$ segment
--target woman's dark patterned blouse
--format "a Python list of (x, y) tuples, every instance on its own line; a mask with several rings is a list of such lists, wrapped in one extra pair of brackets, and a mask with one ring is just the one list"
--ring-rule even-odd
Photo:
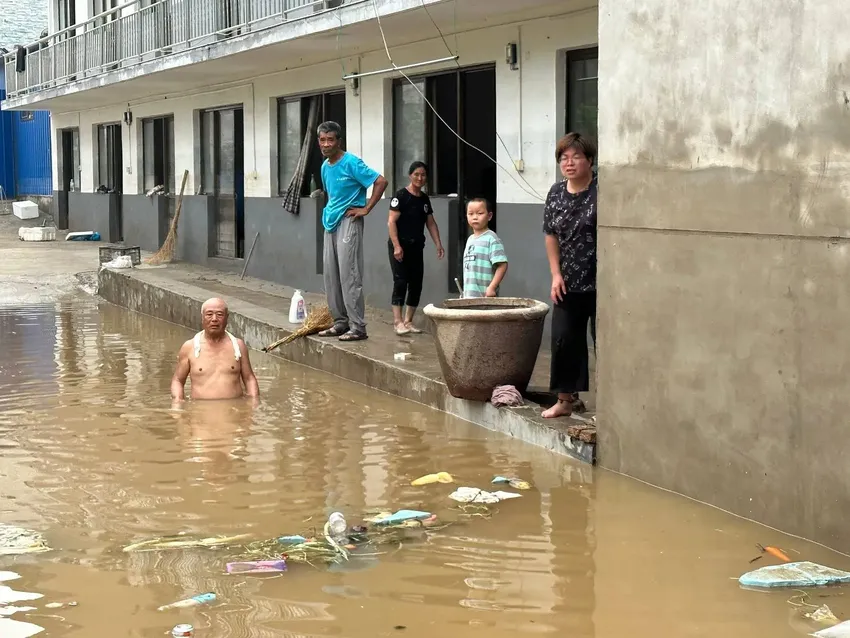
[(566, 180), (554, 184), (548, 194), (544, 208), (543, 233), (555, 236), (558, 240), (560, 259), (560, 270), (569, 292), (590, 292), (596, 290), (597, 224), (597, 178), (595, 175), (588, 189), (580, 193), (574, 194), (568, 192)]

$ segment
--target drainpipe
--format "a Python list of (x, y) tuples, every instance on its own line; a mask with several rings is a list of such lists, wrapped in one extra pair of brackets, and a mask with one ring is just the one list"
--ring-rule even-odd
[(522, 45), (522, 26), (518, 24), (517, 31), (517, 45), (518, 99), (518, 106), (517, 110), (518, 118), (517, 138), (518, 142), (518, 147), (516, 156), (514, 160), (514, 167), (516, 171), (520, 173), (524, 171), (523, 148), (523, 67), (522, 54), (523, 50)]

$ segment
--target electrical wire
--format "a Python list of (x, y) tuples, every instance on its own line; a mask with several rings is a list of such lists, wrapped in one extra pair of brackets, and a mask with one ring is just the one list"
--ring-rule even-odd
[(506, 168), (486, 152), (471, 143), (465, 139), (443, 118), (418, 86), (401, 70), (398, 67), (392, 58), (382, 24), (377, 4), (377, 0), (372, 0), (372, 4), (382, 39), (385, 51), (391, 66), (416, 90), (434, 114), (444, 126), (446, 126), (459, 141), (480, 153), (504, 171), (517, 185), (521, 190), (531, 197), (545, 202), (545, 198), (533, 189), (529, 190)]
[[(544, 202), (545, 198), (541, 196), (531, 184), (530, 184), (516, 167), (517, 164), (507, 145), (499, 133), (497, 128), (495, 134), (509, 158), (519, 177), (528, 188), (532, 191), (534, 196)], [(442, 31), (430, 12), (427, 7), (425, 0), (420, 0), (422, 6), (441, 38), (450, 56), (458, 56), (458, 51), (452, 52), (452, 51)], [(455, 59), (455, 63), (458, 69), (462, 69), (458, 59)], [(523, 190), (526, 194), (530, 194), (527, 190)], [(520, 126), (523, 124), (520, 121)]]

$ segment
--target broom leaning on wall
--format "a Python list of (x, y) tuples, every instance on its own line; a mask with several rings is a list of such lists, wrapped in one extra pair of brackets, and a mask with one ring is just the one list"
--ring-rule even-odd
[(156, 253), (146, 260), (145, 264), (152, 265), (157, 265), (169, 263), (174, 259), (177, 243), (177, 228), (182, 206), (182, 202), (186, 185), (188, 179), (189, 171), (185, 169), (177, 201), (174, 215), (166, 238), (162, 246)]

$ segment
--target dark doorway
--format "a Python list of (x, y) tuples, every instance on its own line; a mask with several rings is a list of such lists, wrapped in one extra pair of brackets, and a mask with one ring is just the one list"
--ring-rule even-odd
[(58, 229), (65, 230), (69, 228), (70, 215), (69, 206), (69, 192), (77, 191), (80, 187), (80, 156), (79, 129), (73, 128), (60, 130), (58, 137), (58, 173), (59, 181), (57, 185), (56, 202), (56, 221)]
[(60, 131), (60, 149), (61, 149), (59, 170), (60, 176), (60, 186), (59, 190), (70, 192), (79, 190), (80, 186), (79, 182), (80, 178), (80, 146), (79, 129), (75, 128), (65, 129)]
[(97, 125), (97, 147), (98, 153), (97, 172), (98, 192), (107, 193), (111, 199), (110, 241), (123, 241), (123, 219), (120, 195), (123, 191), (123, 154), (121, 125), (117, 123)]
[[(425, 160), (430, 170), (428, 190), (431, 197), (450, 196), (448, 237), (446, 243), (449, 261), (448, 290), (455, 291), (454, 278), (462, 278), (462, 256), (469, 230), (466, 222), (465, 202), (472, 198), (487, 198), (495, 208), (497, 185), (496, 165), (482, 151), (491, 157), (496, 158), (496, 89), (495, 66), (489, 65), (445, 72), (413, 78), (412, 83), (406, 79), (396, 80), (394, 86), (394, 188), (401, 188), (407, 183), (406, 170), (412, 160)], [(436, 114), (425, 103), (420, 92), (424, 94), (435, 110)], [(461, 143), (454, 131), (470, 144)], [(490, 227), (496, 230), (496, 214)]]
[(244, 131), (243, 108), (239, 106), (203, 111), (201, 115), (201, 138), (202, 142), (201, 163), (203, 192), (214, 197), (216, 234), (215, 257), (242, 258), (244, 254)]

